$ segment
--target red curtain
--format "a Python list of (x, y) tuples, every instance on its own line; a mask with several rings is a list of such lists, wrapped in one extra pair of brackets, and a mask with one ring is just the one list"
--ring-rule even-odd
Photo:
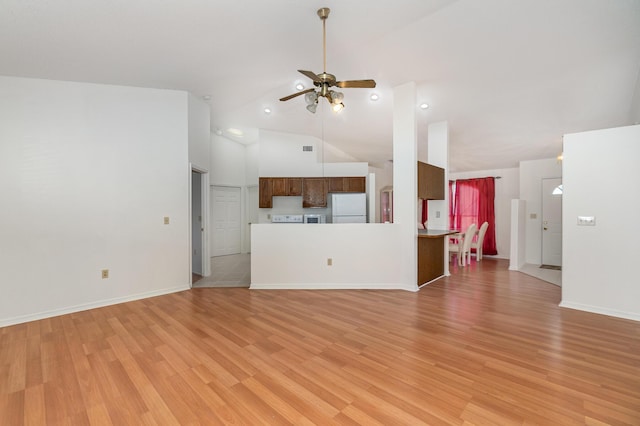
[[(476, 223), (479, 228), (486, 221), (489, 225), (484, 238), (483, 247), (483, 254), (490, 255), (497, 255), (495, 232), (495, 212), (494, 208), (495, 192), (495, 179), (492, 177), (475, 179), (459, 180), (455, 181), (455, 195), (449, 199), (455, 198), (452, 207), (450, 221), (453, 229), (465, 230), (471, 223)], [(450, 182), (450, 191), (452, 190), (452, 186)]]

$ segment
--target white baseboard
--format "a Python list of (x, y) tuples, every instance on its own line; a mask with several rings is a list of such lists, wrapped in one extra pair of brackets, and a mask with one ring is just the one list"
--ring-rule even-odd
[(594, 306), (571, 302), (562, 301), (559, 305), (560, 307), (578, 310), (620, 318), (632, 320), (636, 321), (640, 321), (640, 315), (636, 313), (632, 313), (628, 312), (613, 310), (600, 307)]
[(417, 286), (405, 285), (394, 283), (378, 283), (374, 284), (364, 283), (290, 283), (286, 284), (278, 283), (259, 283), (261, 284), (250, 283), (250, 290), (402, 290), (414, 292), (418, 290)]
[(191, 289), (187, 285), (177, 287), (157, 290), (120, 297), (67, 307), (31, 314), (8, 318), (0, 319), (0, 327), (4, 327), (17, 324), (44, 319), (76, 312), (108, 306), (121, 303), (174, 293)]

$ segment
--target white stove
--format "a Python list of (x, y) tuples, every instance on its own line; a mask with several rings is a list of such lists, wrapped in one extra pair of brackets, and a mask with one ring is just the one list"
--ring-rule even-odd
[(272, 215), (271, 218), (271, 222), (274, 223), (303, 223), (303, 215), (300, 215), (295, 214), (291, 215)]

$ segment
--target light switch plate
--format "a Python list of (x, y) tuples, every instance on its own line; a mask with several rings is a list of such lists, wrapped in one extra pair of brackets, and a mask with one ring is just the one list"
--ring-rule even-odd
[(577, 221), (578, 226), (595, 226), (595, 217), (593, 216), (578, 216)]

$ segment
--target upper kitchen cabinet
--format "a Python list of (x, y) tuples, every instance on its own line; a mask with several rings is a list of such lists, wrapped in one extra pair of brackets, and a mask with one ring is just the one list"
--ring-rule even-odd
[(365, 177), (327, 177), (328, 185), (328, 193), (351, 192), (355, 192), (357, 193), (366, 192), (366, 181)]
[(418, 162), (418, 198), (430, 200), (445, 200), (445, 195), (444, 169), (436, 166), (421, 162)]
[(264, 178), (260, 177), (259, 180), (259, 208), (272, 208), (272, 203), (273, 189), (272, 178)]
[(272, 196), (300, 196), (302, 193), (302, 178), (286, 177), (288, 178), (270, 178), (272, 183)]
[(320, 207), (327, 207), (327, 182), (325, 178), (303, 178), (302, 189), (302, 198), (303, 208)]

